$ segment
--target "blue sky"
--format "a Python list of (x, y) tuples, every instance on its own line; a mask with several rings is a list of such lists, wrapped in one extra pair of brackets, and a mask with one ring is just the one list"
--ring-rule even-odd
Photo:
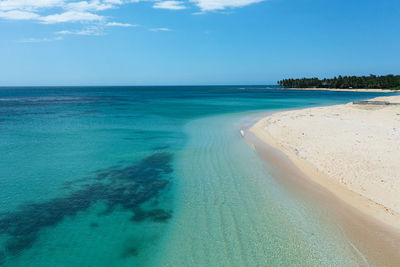
[(400, 74), (400, 0), (394, 0), (186, 0), (178, 1), (122, 0), (0, 0), (0, 85), (151, 85), (220, 84), (274, 84), (279, 79), (290, 77), (330, 77), (336, 75)]

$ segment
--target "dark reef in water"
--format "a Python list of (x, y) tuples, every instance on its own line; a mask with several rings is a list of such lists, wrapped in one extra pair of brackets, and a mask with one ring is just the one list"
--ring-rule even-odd
[[(87, 210), (94, 204), (100, 202), (104, 203), (106, 207), (104, 214), (108, 214), (114, 211), (117, 207), (132, 212), (131, 222), (150, 220), (156, 222), (166, 222), (172, 216), (170, 211), (160, 209), (146, 210), (141, 206), (145, 203), (157, 202), (160, 195), (167, 188), (171, 179), (169, 175), (173, 170), (171, 166), (172, 154), (164, 152), (154, 154), (145, 158), (138, 162), (126, 167), (117, 166), (103, 170), (97, 171), (95, 175), (88, 180), (90, 183), (82, 184), (64, 197), (55, 198), (41, 203), (33, 203), (22, 205), (16, 211), (0, 214), (0, 236), (8, 236), (5, 249), (6, 254), (15, 255), (22, 251), (31, 247), (38, 238), (40, 230), (57, 225), (66, 217), (75, 215), (79, 212)], [(137, 255), (137, 248), (132, 248), (124, 254), (132, 256)], [(0, 249), (0, 264), (5, 255)], [(93, 223), (90, 227), (97, 227), (98, 223)]]
[(128, 247), (126, 248), (125, 248), (121, 256), (123, 258), (134, 257), (138, 255), (139, 253), (137, 248), (135, 247)]
[(91, 224), (90, 222), (90, 227), (93, 228), (98, 228), (99, 226), (100, 225), (96, 222), (92, 222)]

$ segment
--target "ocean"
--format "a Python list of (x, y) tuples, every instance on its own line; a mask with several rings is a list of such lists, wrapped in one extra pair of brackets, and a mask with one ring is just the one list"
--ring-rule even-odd
[(244, 123), (258, 114), (288, 109), (344, 103), (379, 96), (375, 93), (313, 91), (289, 91), (263, 86), (178, 86), (150, 87), (32, 87), (0, 88), (0, 265), (9, 266), (343, 266), (354, 266), (360, 260), (342, 233), (319, 213), (318, 208), (312, 207), (291, 194), (269, 173), (256, 153), (243, 139), (239, 131)]

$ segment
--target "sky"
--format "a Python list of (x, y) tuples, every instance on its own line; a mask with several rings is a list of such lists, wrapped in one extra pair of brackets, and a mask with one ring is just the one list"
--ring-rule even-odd
[(0, 86), (50, 85), (54, 86), (71, 85), (211, 85), (234, 84), (276, 84), (277, 80), (292, 77), (331, 77), (338, 75), (400, 74), (400, 0), (82, 0), (0, 0)]

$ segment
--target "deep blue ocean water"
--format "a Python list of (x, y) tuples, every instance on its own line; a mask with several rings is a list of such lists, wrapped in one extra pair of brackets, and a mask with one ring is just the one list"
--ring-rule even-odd
[[(62, 87), (0, 88), (0, 265), (11, 266), (245, 266), (296, 265), (310, 266), (331, 265), (353, 265), (357, 260), (340, 236), (308, 214), (308, 208), (297, 202), (270, 177), (253, 151), (238, 134), (239, 121), (258, 112), (336, 104), (379, 96), (374, 93), (306, 91), (289, 91), (261, 86), (223, 86), (171, 87)], [(320, 234), (306, 234), (311, 227)]]

